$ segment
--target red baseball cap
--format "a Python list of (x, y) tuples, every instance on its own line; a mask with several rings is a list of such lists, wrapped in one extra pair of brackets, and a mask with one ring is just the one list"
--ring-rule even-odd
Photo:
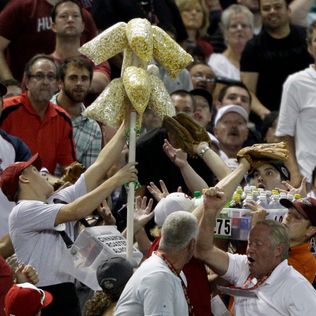
[(306, 219), (310, 221), (313, 226), (316, 226), (316, 199), (310, 197), (308, 198), (300, 199), (295, 201), (291, 201), (287, 199), (280, 199), (280, 202), (284, 207), (289, 208), (293, 207), (294, 208)]
[(5, 309), (6, 315), (11, 316), (33, 316), (37, 314), (41, 309), (49, 305), (53, 301), (53, 296), (48, 292), (40, 289), (30, 283), (22, 283), (13, 285), (6, 295), (5, 298)]
[(34, 165), (38, 170), (41, 166), (41, 162), (38, 153), (37, 153), (28, 160), (23, 162), (17, 162), (10, 165), (4, 170), (0, 176), (0, 189), (1, 187), (3, 193), (5, 194), (9, 201), (14, 201), (14, 197), (18, 188), (19, 181), (19, 177), (25, 168), (26, 168), (31, 165)]

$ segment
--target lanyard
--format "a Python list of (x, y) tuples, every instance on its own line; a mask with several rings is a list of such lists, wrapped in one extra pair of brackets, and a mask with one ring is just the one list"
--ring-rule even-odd
[(189, 312), (189, 316), (194, 316), (193, 306), (190, 301), (187, 291), (187, 289), (182, 279), (179, 274), (174, 267), (164, 255), (158, 252), (156, 252), (156, 256), (157, 254), (166, 264), (172, 273), (173, 273), (178, 277), (180, 278), (185, 298), (187, 302)]

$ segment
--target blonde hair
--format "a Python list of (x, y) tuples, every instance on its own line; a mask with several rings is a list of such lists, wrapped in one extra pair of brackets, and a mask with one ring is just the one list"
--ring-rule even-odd
[(202, 11), (203, 15), (203, 19), (201, 27), (198, 31), (198, 36), (201, 37), (207, 35), (207, 30), (209, 26), (209, 17), (208, 12), (206, 8), (205, 3), (203, 0), (176, 0), (176, 3), (178, 7), (180, 13), (186, 9), (193, 7), (197, 4), (201, 6)]
[(254, 28), (254, 16), (248, 8), (242, 5), (237, 4), (233, 4), (226, 8), (223, 12), (221, 18), (221, 27), (224, 32), (229, 28), (232, 15), (241, 14), (243, 14), (248, 20), (251, 29), (253, 30)]

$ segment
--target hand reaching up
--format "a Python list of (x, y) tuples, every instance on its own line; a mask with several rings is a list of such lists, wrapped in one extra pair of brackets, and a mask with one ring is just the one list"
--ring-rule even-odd
[(186, 165), (187, 165), (187, 153), (185, 152), (181, 149), (180, 148), (178, 149), (172, 146), (167, 139), (164, 140), (163, 149), (164, 151), (169, 158), (177, 167), (181, 169), (182, 168)]
[(134, 218), (134, 234), (140, 229), (144, 227), (151, 219), (154, 215), (154, 212), (152, 212), (153, 200), (154, 199), (149, 199), (148, 204), (147, 201), (147, 197), (143, 197), (137, 196), (135, 201)]
[[(163, 180), (159, 180), (160, 188), (160, 189), (156, 186), (154, 182), (150, 182), (150, 185), (147, 186), (148, 191), (152, 194), (156, 201), (159, 202), (160, 200), (170, 194)], [(182, 189), (180, 185), (177, 190), (177, 192), (182, 192)]]

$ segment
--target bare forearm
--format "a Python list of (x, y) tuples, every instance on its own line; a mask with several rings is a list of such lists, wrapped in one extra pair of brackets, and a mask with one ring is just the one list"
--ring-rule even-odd
[(93, 212), (101, 203), (107, 196), (109, 196), (112, 191), (121, 184), (115, 176), (112, 177), (90, 192), (70, 203), (62, 207), (57, 215), (55, 222), (55, 225), (66, 222), (79, 220), (85, 217)]
[(203, 189), (208, 187), (207, 183), (199, 176), (191, 166), (187, 163), (186, 165), (179, 169), (187, 186), (192, 193), (195, 191), (202, 191)]
[(263, 118), (270, 113), (270, 110), (268, 109), (262, 104), (254, 93), (251, 93), (252, 98), (251, 107), (251, 111), (258, 115), (261, 119), (265, 119)]
[(225, 178), (229, 173), (230, 175), (231, 171), (227, 166), (224, 161), (220, 158), (218, 154), (210, 148), (210, 149), (206, 151), (202, 158), (203, 160), (209, 168), (219, 180)]
[(5, 234), (7, 235), (2, 236), (0, 240), (0, 255), (5, 259), (13, 255), (14, 251), (13, 245), (11, 240), (9, 234)]
[(104, 90), (109, 83), (110, 81), (108, 77), (103, 73), (99, 71), (95, 71), (93, 74), (93, 77), (89, 91), (92, 93), (99, 94)]
[(135, 235), (135, 239), (138, 245), (138, 249), (145, 255), (146, 255), (151, 246), (151, 243), (144, 229), (143, 228), (136, 232)]
[(92, 166), (91, 165), (85, 173), (87, 189), (88, 192), (96, 187), (105, 177), (106, 173), (109, 169), (119, 158), (125, 144), (125, 127), (123, 123), (119, 129), (113, 137), (104, 147), (99, 154), (98, 157)]
[(216, 211), (217, 210), (208, 211), (205, 211), (200, 222), (199, 229), (199, 234), (197, 246), (197, 257), (203, 261), (216, 273), (220, 275), (225, 274), (228, 268), (228, 257), (227, 253), (221, 250), (214, 246), (214, 228), (216, 225), (216, 217), (220, 210)]
[(297, 25), (306, 26), (307, 22), (306, 18), (308, 13), (314, 2), (313, 0), (294, 0), (289, 4), (290, 10), (291, 8), (290, 15), (290, 19), (292, 23)]
[(301, 173), (300, 173), (296, 157), (296, 153), (295, 142), (294, 137), (287, 135), (279, 138), (283, 141), (286, 142), (288, 148), (289, 154), (289, 155), (288, 159), (284, 162), (286, 166), (289, 170), (291, 175), (291, 182), (295, 185), (293, 186), (299, 185), (299, 183), (302, 177)]
[(243, 179), (244, 176), (248, 171), (250, 167), (249, 163), (243, 157), (240, 162), (238, 167), (231, 173), (229, 174), (215, 185), (219, 188), (224, 192), (226, 200), (228, 200), (232, 195), (236, 188), (240, 183)]
[(0, 51), (0, 76), (2, 81), (10, 79), (13, 79), (13, 76), (11, 71), (8, 65), (3, 51)]

